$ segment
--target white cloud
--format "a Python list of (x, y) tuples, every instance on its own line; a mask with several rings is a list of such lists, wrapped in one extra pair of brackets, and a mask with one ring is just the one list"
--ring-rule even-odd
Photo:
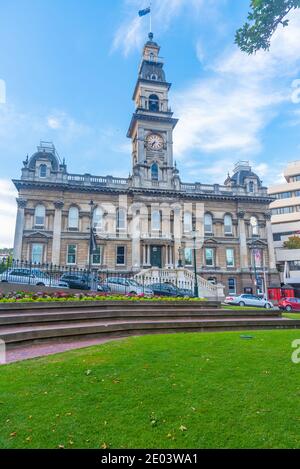
[(0, 209), (0, 223), (1, 227), (0, 232), (0, 248), (6, 247), (11, 248), (13, 245), (14, 232), (17, 208), (16, 203), (17, 192), (13, 185), (11, 181), (4, 179), (0, 179), (0, 198), (1, 202)]
[[(206, 65), (206, 72), (210, 77), (199, 79), (187, 88), (173, 94), (174, 110), (180, 121), (175, 132), (175, 156), (184, 161), (188, 156), (189, 152), (197, 150), (206, 153), (230, 151), (253, 154), (261, 151), (261, 131), (267, 126), (278, 111), (281, 103), (290, 100), (290, 91), (286, 83), (287, 78), (294, 77), (300, 68), (300, 11), (296, 11), (290, 15), (291, 20), (288, 28), (278, 30), (273, 39), (270, 52), (260, 52), (254, 56), (246, 55), (233, 46), (211, 63)], [(197, 52), (200, 60), (203, 54), (198, 46)]]
[[(149, 33), (149, 17), (138, 17), (138, 12), (142, 7), (140, 0), (125, 0), (124, 2), (127, 12), (125, 15), (126, 17), (115, 33), (113, 44), (113, 50), (117, 49), (121, 49), (126, 57), (132, 51), (140, 48), (146, 37), (148, 31)], [(184, 12), (192, 12), (194, 17), (200, 12), (203, 7), (215, 4), (216, 0), (152, 0), (152, 19), (153, 31), (158, 31), (161, 33), (167, 30), (174, 19)]]

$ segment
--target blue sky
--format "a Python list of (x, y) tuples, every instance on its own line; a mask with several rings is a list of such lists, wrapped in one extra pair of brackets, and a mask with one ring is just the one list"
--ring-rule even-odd
[[(69, 172), (127, 176), (131, 169), (130, 141), (125, 137), (133, 109), (132, 94), (135, 83), (142, 46), (148, 36), (148, 17), (138, 18), (137, 11), (149, 5), (146, 0), (0, 0), (0, 79), (6, 83), (6, 102), (0, 105), (0, 227), (0, 247), (12, 245), (15, 209), (14, 192), (9, 180), (19, 176), (23, 159), (34, 152), (40, 140), (53, 140), (61, 157), (66, 157)], [(167, 77), (173, 84), (170, 98), (173, 110), (180, 120), (174, 136), (175, 155), (183, 181), (222, 182), (238, 159), (249, 159), (266, 184), (280, 180), (283, 167), (286, 161), (300, 159), (300, 104), (292, 101), (293, 82), (300, 78), (300, 12), (291, 13), (291, 25), (284, 30), (280, 29), (273, 39), (271, 51), (251, 57), (242, 54), (234, 44), (234, 32), (245, 20), (250, 0), (153, 0), (153, 33), (162, 47), (161, 54), (165, 59)]]

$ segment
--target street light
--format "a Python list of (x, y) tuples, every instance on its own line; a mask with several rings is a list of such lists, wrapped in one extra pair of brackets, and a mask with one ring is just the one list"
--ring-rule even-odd
[(198, 280), (197, 275), (197, 261), (196, 250), (196, 246), (197, 232), (195, 228), (192, 233), (193, 240), (194, 244), (193, 254), (194, 258), (194, 274), (195, 278), (194, 285), (194, 295), (197, 299), (199, 296)]

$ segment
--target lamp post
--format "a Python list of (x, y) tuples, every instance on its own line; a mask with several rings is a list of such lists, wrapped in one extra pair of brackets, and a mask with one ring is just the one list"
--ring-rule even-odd
[(178, 268), (182, 268), (182, 249), (181, 246), (178, 250)]
[(89, 250), (89, 264), (88, 275), (91, 286), (91, 290), (93, 291), (97, 291), (97, 280), (92, 273), (92, 256), (95, 249), (95, 245), (96, 243), (95, 238), (95, 234), (93, 224), (95, 205), (92, 199), (89, 204), (90, 206), (90, 229)]
[(196, 249), (196, 245), (197, 233), (195, 228), (193, 231), (193, 237), (194, 247), (193, 251), (194, 263), (194, 278), (195, 276), (194, 285), (194, 295), (197, 299), (199, 296), (198, 280), (197, 275), (197, 262)]
[(94, 207), (94, 203), (92, 199), (89, 204), (90, 206), (90, 228), (89, 247), (89, 266), (88, 271), (89, 269), (89, 276), (91, 272), (92, 258), (92, 247), (93, 241), (92, 243), (93, 237), (93, 221)]

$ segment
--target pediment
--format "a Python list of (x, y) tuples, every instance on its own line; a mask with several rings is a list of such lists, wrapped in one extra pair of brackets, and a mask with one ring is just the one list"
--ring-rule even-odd
[(30, 239), (40, 238), (38, 239), (43, 238), (48, 239), (52, 237), (50, 234), (42, 231), (33, 231), (35, 232), (28, 233), (23, 236), (26, 238), (32, 238)]
[(218, 240), (216, 238), (210, 237), (212, 238), (209, 238), (204, 241), (204, 245), (211, 244), (218, 244)]

